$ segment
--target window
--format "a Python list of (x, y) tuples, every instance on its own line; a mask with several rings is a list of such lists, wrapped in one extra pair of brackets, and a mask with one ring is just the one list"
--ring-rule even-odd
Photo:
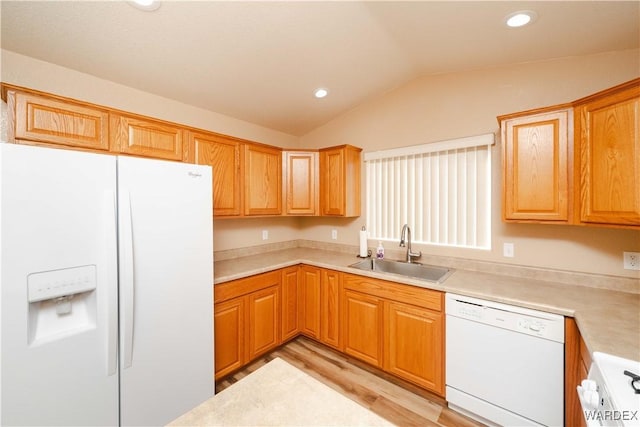
[(406, 223), (411, 229), (413, 242), (420, 243), (486, 249), (491, 249), (491, 146), (494, 142), (494, 134), (478, 136), (364, 154), (366, 173), (366, 203), (367, 227), (370, 239), (399, 241), (402, 226)]

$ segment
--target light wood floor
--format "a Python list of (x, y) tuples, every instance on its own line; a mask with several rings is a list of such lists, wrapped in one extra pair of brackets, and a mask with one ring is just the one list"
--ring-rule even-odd
[(277, 357), (282, 359), (356, 402), (367, 408), (396, 425), (403, 426), (422, 426), (475, 427), (483, 425), (448, 409), (443, 399), (340, 353), (304, 337), (299, 337), (258, 359), (243, 369), (221, 380), (216, 382), (216, 393), (220, 392), (245, 376)]

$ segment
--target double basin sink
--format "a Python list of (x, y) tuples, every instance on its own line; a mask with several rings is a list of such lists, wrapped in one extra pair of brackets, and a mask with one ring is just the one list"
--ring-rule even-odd
[(417, 263), (410, 263), (398, 261), (372, 258), (368, 258), (349, 266), (350, 267), (366, 271), (377, 272), (398, 275), (429, 282), (442, 283), (453, 273), (453, 269)]

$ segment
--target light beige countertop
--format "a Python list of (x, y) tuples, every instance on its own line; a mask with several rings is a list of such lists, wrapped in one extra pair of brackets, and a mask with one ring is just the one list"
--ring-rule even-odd
[(279, 358), (276, 358), (268, 363), (173, 421), (169, 426), (336, 426), (394, 426), (388, 421)]
[(362, 271), (348, 266), (360, 260), (353, 254), (306, 247), (296, 247), (214, 262), (214, 279), (217, 284), (302, 263), (324, 268), (448, 292), (574, 317), (584, 340), (590, 352), (599, 351), (634, 360), (640, 360), (640, 293), (615, 290), (621, 287), (634, 290), (640, 289), (640, 280), (629, 279), (574, 273), (546, 271), (539, 269), (469, 262), (464, 269), (454, 261), (442, 260), (438, 263), (418, 260), (423, 263), (453, 267), (456, 271), (442, 284), (423, 281), (390, 274)]

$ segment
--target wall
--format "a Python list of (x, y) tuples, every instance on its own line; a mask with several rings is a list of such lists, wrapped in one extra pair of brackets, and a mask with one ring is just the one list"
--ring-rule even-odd
[[(296, 148), (299, 138), (220, 114), (198, 108), (79, 72), (5, 50), (1, 50), (0, 79), (3, 82), (139, 114), (281, 147)], [(214, 246), (216, 250), (229, 249), (265, 243), (272, 243), (292, 240), (297, 238), (299, 224), (296, 218), (275, 218), (264, 220), (215, 220), (214, 225)], [(270, 230), (269, 240), (265, 242), (261, 240), (261, 230), (266, 227)]]
[[(640, 231), (569, 226), (506, 224), (501, 221), (501, 180), (499, 126), (495, 116), (568, 102), (640, 76), (640, 50), (631, 50), (589, 56), (575, 57), (457, 73), (425, 76), (358, 107), (302, 137), (299, 145), (311, 148), (346, 143), (362, 147), (365, 152), (496, 132), (497, 142), (493, 149), (492, 228), (493, 250), (485, 251), (417, 245), (424, 253), (574, 271), (632, 277), (639, 277), (638, 272), (622, 269), (622, 251), (640, 251)], [(358, 231), (367, 219), (363, 216), (356, 220), (303, 219), (302, 223), (304, 239), (331, 241), (331, 229), (337, 229), (339, 243), (357, 244)], [(501, 249), (504, 242), (515, 243), (515, 258), (503, 258)], [(397, 242), (386, 242), (386, 247), (396, 249)], [(369, 246), (375, 246), (378, 241), (370, 241)]]

